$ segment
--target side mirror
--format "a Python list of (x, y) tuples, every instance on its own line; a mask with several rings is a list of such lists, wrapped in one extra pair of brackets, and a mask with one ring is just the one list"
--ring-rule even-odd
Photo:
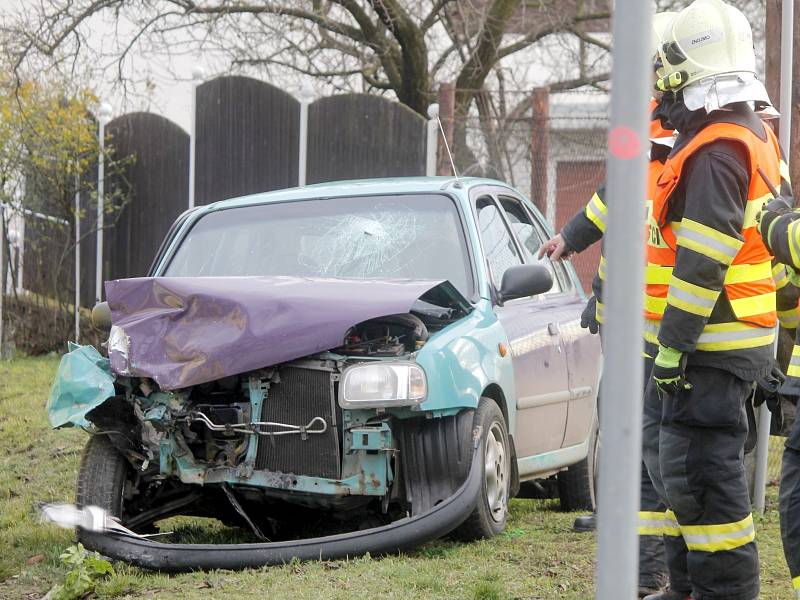
[(498, 297), (500, 303), (519, 298), (527, 297), (544, 293), (550, 290), (553, 285), (552, 273), (543, 265), (524, 264), (510, 267), (504, 272)]
[(91, 318), (93, 326), (99, 330), (106, 332), (110, 332), (112, 324), (111, 313), (108, 302), (103, 301), (96, 304), (92, 309)]

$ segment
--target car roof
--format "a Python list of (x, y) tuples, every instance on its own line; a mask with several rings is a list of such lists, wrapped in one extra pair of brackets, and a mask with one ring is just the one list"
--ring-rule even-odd
[(446, 190), (457, 193), (479, 185), (495, 185), (510, 187), (507, 183), (487, 178), (467, 177), (460, 178), (439, 176), (435, 177), (405, 177), (336, 181), (249, 195), (220, 201), (210, 204), (206, 208), (210, 210), (224, 209), (265, 203), (311, 199), (345, 197), (349, 196), (421, 193), (434, 193)]

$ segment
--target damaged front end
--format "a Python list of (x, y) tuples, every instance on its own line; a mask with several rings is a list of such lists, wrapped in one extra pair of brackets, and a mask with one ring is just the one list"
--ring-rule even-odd
[[(387, 302), (368, 302), (345, 316), (333, 317), (326, 297), (353, 294), (351, 281), (280, 279), (286, 294), (304, 297), (303, 308), (316, 316), (295, 322), (294, 338), (285, 338), (296, 303), (281, 304), (258, 292), (275, 287), (261, 278), (149, 279), (107, 287), (113, 324), (108, 360), (89, 347), (75, 347), (64, 357), (48, 406), (52, 426), (82, 426), (126, 461), (119, 503), (102, 506), (103, 498), (92, 496), (92, 481), (79, 482), (79, 504), (98, 504), (135, 532), (151, 531), (157, 522), (173, 515), (211, 516), (245, 528), (267, 543), (215, 547), (160, 543), (114, 533), (80, 532), (85, 545), (116, 558), (157, 569), (233, 568), (280, 562), (294, 557), (313, 558), (396, 551), (441, 536), (460, 524), (471, 512), (481, 477), (471, 457), (476, 450), (471, 409), (426, 412), (427, 378), (416, 357), (434, 335), (467, 315), (470, 306), (447, 282), (377, 282), (377, 295), (386, 294)], [(98, 472), (81, 467), (81, 477)], [(270, 316), (272, 328), (261, 320)]]

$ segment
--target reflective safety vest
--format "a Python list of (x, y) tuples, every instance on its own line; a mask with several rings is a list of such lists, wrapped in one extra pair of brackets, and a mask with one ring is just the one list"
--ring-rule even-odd
[[(691, 249), (729, 266), (724, 281), (724, 291), (737, 320), (732, 323), (708, 323), (697, 343), (697, 350), (729, 350), (767, 345), (774, 339), (774, 332), (763, 329), (775, 327), (776, 321), (775, 284), (770, 263), (772, 258), (756, 228), (756, 218), (765, 202), (773, 197), (758, 170), (762, 170), (772, 183), (780, 180), (779, 160), (780, 152), (777, 140), (769, 128), (764, 127), (767, 138), (766, 143), (746, 127), (730, 123), (712, 123), (703, 129), (683, 147), (668, 159), (661, 174), (651, 187), (648, 202), (646, 291), (645, 308), (647, 339), (657, 344), (658, 326), (668, 303), (689, 312), (709, 316), (716, 302), (717, 295), (709, 290), (672, 277), (678, 245)], [(667, 222), (670, 197), (678, 185), (686, 161), (702, 147), (719, 140), (742, 141), (748, 152), (750, 181), (741, 236), (744, 242), (688, 218), (677, 222)]]
[[(603, 199), (596, 192), (584, 210), (587, 218), (595, 224), (601, 232), (605, 233), (607, 223), (608, 209)], [(674, 136), (676, 131), (664, 129), (660, 119), (651, 119), (649, 126), (649, 139), (662, 139)], [(659, 178), (664, 167), (664, 162), (657, 160), (650, 160), (648, 166), (648, 191)], [(605, 282), (606, 278), (607, 261), (601, 250), (600, 262), (598, 270), (598, 275), (601, 281)], [(603, 324), (605, 308), (603, 303), (597, 298), (596, 303), (596, 321)], [(651, 98), (649, 109), (651, 113), (656, 109), (658, 102)]]

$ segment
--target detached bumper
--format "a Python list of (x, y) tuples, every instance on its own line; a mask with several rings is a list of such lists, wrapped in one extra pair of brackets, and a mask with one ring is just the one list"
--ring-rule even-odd
[(367, 554), (385, 555), (412, 548), (444, 536), (458, 526), (471, 514), (480, 495), (483, 476), (480, 443), (473, 451), (471, 466), (467, 479), (454, 494), (425, 513), (380, 527), (332, 536), (280, 542), (244, 544), (168, 544), (106, 532), (100, 533), (83, 531), (81, 537), (85, 546), (113, 559), (120, 560), (143, 568), (169, 572), (218, 569), (234, 570), (287, 563), (294, 558), (302, 560), (330, 560)]

